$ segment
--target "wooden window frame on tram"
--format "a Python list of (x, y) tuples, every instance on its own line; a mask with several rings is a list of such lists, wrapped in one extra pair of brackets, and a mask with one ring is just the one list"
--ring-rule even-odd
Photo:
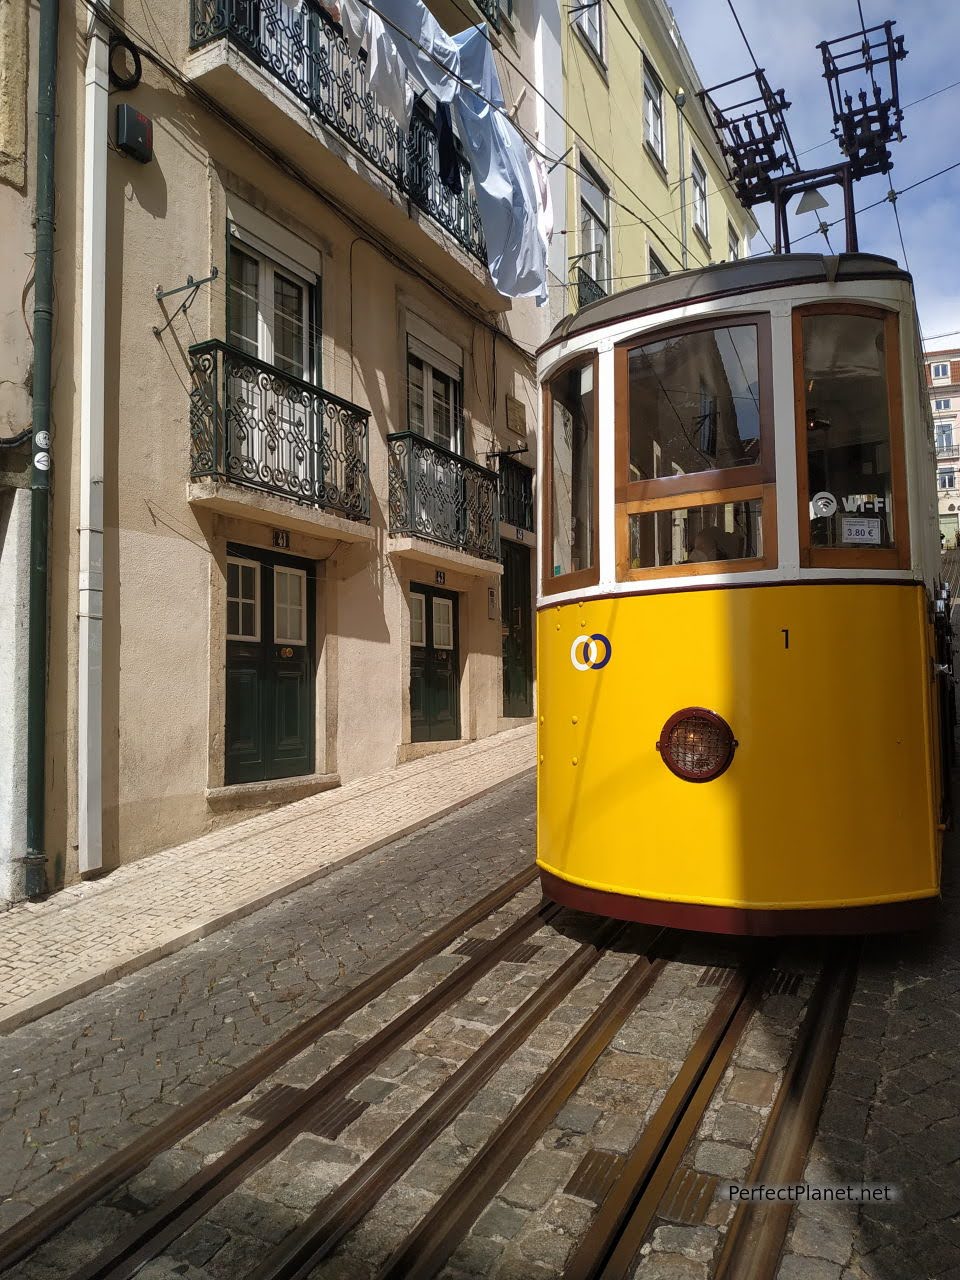
[[(794, 308), (792, 314), (792, 331), (799, 532), (799, 561), (802, 568), (909, 569), (911, 562), (905, 455), (899, 312), (875, 305), (838, 301), (807, 304)], [(802, 322), (807, 315), (858, 315), (881, 320), (884, 326), (884, 350), (887, 393), (894, 525), (894, 547), (819, 548), (811, 546), (809, 508), (810, 497), (806, 434), (803, 337)]]
[[(600, 577), (599, 556), (600, 517), (599, 512), (600, 487), (599, 482), (599, 357), (597, 349), (588, 349), (578, 353), (553, 369), (543, 383), (543, 430), (544, 466), (541, 486), (542, 520), (541, 578), (543, 595), (549, 595), (599, 584)], [(553, 575), (553, 552), (554, 536), (552, 502), (553, 492), (553, 430), (551, 382), (574, 368), (581, 368), (592, 363), (594, 391), (592, 529), (594, 564), (589, 568), (561, 575)]]
[[(651, 329), (631, 336), (615, 347), (615, 457), (616, 561), (618, 581), (652, 580), (685, 576), (724, 575), (774, 568), (778, 565), (771, 319), (768, 311), (710, 315), (696, 321)], [(625, 479), (629, 471), (629, 352), (650, 343), (694, 333), (732, 327), (754, 327), (757, 334), (761, 462), (750, 466), (723, 468), (632, 482)], [(634, 568), (629, 563), (629, 515), (744, 501), (761, 500), (763, 556), (734, 560), (719, 560)]]

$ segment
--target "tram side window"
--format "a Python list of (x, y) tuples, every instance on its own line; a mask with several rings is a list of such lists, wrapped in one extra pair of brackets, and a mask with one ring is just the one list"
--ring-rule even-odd
[(556, 578), (595, 573), (597, 568), (597, 549), (595, 543), (595, 416), (596, 410), (595, 367), (591, 357), (590, 363), (565, 369), (549, 382), (550, 441), (552, 452), (550, 475), (550, 558), (546, 576)]
[(689, 331), (631, 349), (628, 359), (629, 395), (629, 483), (665, 475), (709, 471), (756, 465), (760, 460), (759, 364), (757, 330), (752, 324)]
[(631, 569), (647, 569), (699, 563), (762, 559), (764, 554), (761, 499), (757, 498), (706, 505), (685, 506), (653, 511), (630, 512), (628, 516), (629, 564)]
[(803, 368), (803, 399), (800, 428), (805, 435), (808, 481), (807, 494), (810, 548), (893, 548), (898, 531), (894, 525), (894, 474), (886, 346), (891, 334), (883, 317), (871, 315), (814, 313), (802, 318)]

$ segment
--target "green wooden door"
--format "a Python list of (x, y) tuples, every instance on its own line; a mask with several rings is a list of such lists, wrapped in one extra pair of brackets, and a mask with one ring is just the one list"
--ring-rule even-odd
[(533, 715), (532, 642), (532, 607), (531, 596), (530, 551), (526, 546), (504, 540), (501, 544), (504, 570), (501, 587), (501, 617), (503, 668), (503, 714), (507, 717), (528, 717)]
[(458, 607), (456, 594), (415, 583), (410, 586), (411, 642), (411, 670), (410, 693), (412, 742), (455, 740), (460, 737), (460, 697)]
[(315, 579), (313, 563), (250, 548), (230, 546), (228, 550), (227, 599), (225, 782), (229, 784), (305, 775), (314, 772)]

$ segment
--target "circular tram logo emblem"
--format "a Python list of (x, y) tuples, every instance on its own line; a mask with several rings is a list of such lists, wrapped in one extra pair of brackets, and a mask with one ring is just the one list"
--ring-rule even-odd
[(571, 646), (570, 657), (573, 666), (579, 671), (600, 670), (608, 664), (612, 653), (612, 647), (608, 638), (599, 632), (589, 636), (581, 635), (576, 638)]

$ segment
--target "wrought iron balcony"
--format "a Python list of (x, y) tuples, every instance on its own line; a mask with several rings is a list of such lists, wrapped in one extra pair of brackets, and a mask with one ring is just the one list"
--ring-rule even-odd
[(499, 485), (501, 521), (532, 532), (534, 527), (533, 476), (531, 469), (506, 457), (500, 457)]
[(577, 266), (577, 282), (578, 306), (581, 307), (607, 296), (607, 291), (582, 268)]
[(210, 477), (265, 491), (366, 522), (369, 518), (368, 411), (283, 372), (222, 342), (213, 340), (189, 347), (193, 385), (190, 395), (191, 479)]
[(476, 201), (472, 192), (469, 164), (461, 157), (462, 194), (454, 194), (440, 181), (437, 131), (432, 116), (420, 102), (416, 104), (409, 133), (405, 133), (391, 115), (381, 107), (366, 87), (363, 53), (354, 61), (339, 26), (324, 12), (308, 4), (297, 10), (279, 0), (191, 0), (191, 49), (223, 38), (231, 43), (302, 102), (321, 123), (338, 134), (450, 234), (473, 256), (485, 265), (486, 253)]
[(413, 535), (486, 559), (497, 560), (500, 556), (498, 477), (495, 473), (413, 432), (388, 434), (389, 466), (389, 516), (391, 533)]
[(936, 452), (938, 456), (947, 456), (960, 454), (960, 442), (955, 444), (941, 441), (936, 444)]
[(483, 14), (489, 24), (498, 32), (501, 30), (501, 17), (500, 0), (475, 0), (476, 6)]

